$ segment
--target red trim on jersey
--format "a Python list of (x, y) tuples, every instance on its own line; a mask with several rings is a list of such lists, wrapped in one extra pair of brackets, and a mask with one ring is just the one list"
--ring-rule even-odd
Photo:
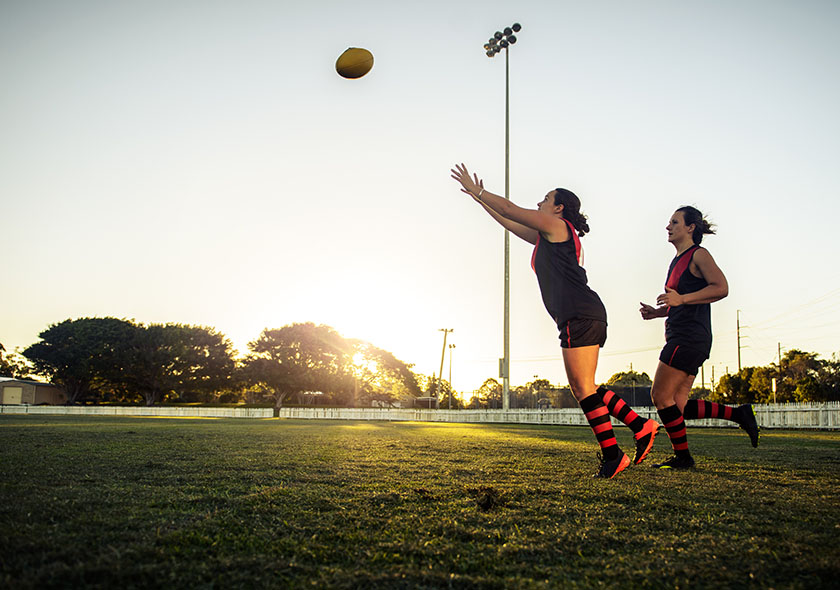
[(539, 232), (537, 232), (537, 240), (534, 248), (533, 251), (531, 259), (531, 267), (534, 272), (536, 272), (535, 265), (535, 260), (537, 252), (537, 250), (540, 244), (541, 236)]
[[(575, 250), (576, 260), (579, 265), (581, 264), (581, 254), (582, 248), (580, 240), (572, 223), (565, 219), (564, 220), (568, 226), (573, 241), (575, 246)], [(532, 253), (531, 262), (531, 267), (536, 273), (535, 266), (535, 259), (541, 240), (541, 234), (537, 231), (537, 240)]]
[(576, 230), (571, 222), (565, 219), (564, 220), (568, 226), (572, 238), (574, 242), (575, 246), (576, 260), (580, 266), (581, 250), (581, 243)]
[(671, 289), (676, 290), (681, 277), (687, 269), (693, 257), (693, 253), (700, 247), (695, 245), (683, 253), (667, 279), (665, 286)]

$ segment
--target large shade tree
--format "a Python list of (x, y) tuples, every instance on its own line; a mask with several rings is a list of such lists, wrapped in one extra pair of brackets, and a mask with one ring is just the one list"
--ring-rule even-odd
[(360, 340), (352, 340), (348, 342), (352, 349), (352, 372), (354, 380), (354, 404), (369, 405), (374, 402), (390, 405), (399, 399), (413, 398), (420, 395), (420, 387), (410, 365), (396, 358), (392, 353)]
[(126, 345), (133, 340), (136, 327), (131, 321), (106, 317), (102, 318), (82, 318), (74, 320), (69, 319), (49, 327), (39, 334), (40, 341), (26, 348), (22, 354), (31, 362), (34, 372), (62, 388), (67, 396), (67, 405), (95, 398), (98, 392), (120, 379), (124, 372)]
[(300, 399), (305, 392), (319, 391), (332, 396), (351, 396), (354, 384), (353, 375), (353, 347), (331, 327), (312, 323), (296, 323), (277, 329), (265, 329), (257, 339), (248, 344), (249, 352), (243, 362), (243, 376), (249, 384), (262, 388), (274, 401), (276, 407), (281, 407), (292, 396)]
[(125, 363), (125, 370), (118, 381), (126, 390), (142, 397), (146, 405), (153, 405), (171, 399), (182, 401), (207, 401), (216, 393), (228, 387), (233, 377), (235, 366), (232, 346), (229, 340), (212, 328), (179, 324), (152, 324), (148, 326), (137, 326), (129, 347)]

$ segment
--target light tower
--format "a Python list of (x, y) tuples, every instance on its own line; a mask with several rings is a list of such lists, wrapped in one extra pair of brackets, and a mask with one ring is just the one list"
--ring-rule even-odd
[[(520, 31), (522, 26), (518, 23), (514, 23), (511, 27), (507, 27), (502, 31), (496, 31), (484, 46), (487, 56), (491, 58), (503, 50), (505, 54), (505, 188), (504, 197), (509, 200), (509, 47), (518, 40), (514, 34)], [(510, 244), (509, 231), (505, 229), (504, 236), (504, 356), (500, 361), (500, 376), (503, 380), (503, 410), (509, 409), (510, 374)]]

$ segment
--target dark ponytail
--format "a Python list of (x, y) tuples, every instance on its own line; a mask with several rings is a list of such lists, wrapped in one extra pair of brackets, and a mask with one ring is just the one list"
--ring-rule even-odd
[(579, 236), (582, 237), (590, 231), (587, 221), (587, 217), (580, 212), (580, 199), (572, 192), (566, 189), (556, 187), (554, 201), (555, 206), (564, 205), (563, 213), (563, 217), (571, 223), (577, 231)]
[(676, 210), (683, 213), (684, 218), (684, 222), (686, 226), (694, 224), (695, 228), (692, 234), (693, 241), (695, 245), (699, 245), (704, 234), (715, 234), (714, 225), (709, 222), (697, 208), (690, 206), (685, 206)]

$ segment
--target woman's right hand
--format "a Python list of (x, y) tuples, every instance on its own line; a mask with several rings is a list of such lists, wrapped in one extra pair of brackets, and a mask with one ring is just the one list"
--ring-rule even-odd
[(472, 198), (478, 202), (480, 202), (479, 194), (483, 188), (483, 181), (478, 178), (477, 174), (473, 174), (471, 179), (470, 174), (464, 164), (456, 165), (455, 168), (450, 170), (452, 178), (459, 182), (462, 186), (462, 192), (469, 194)]
[(640, 311), (641, 315), (644, 320), (648, 320), (656, 318), (660, 316), (659, 312), (660, 310), (642, 302), (640, 302), (641, 307), (639, 311)]

